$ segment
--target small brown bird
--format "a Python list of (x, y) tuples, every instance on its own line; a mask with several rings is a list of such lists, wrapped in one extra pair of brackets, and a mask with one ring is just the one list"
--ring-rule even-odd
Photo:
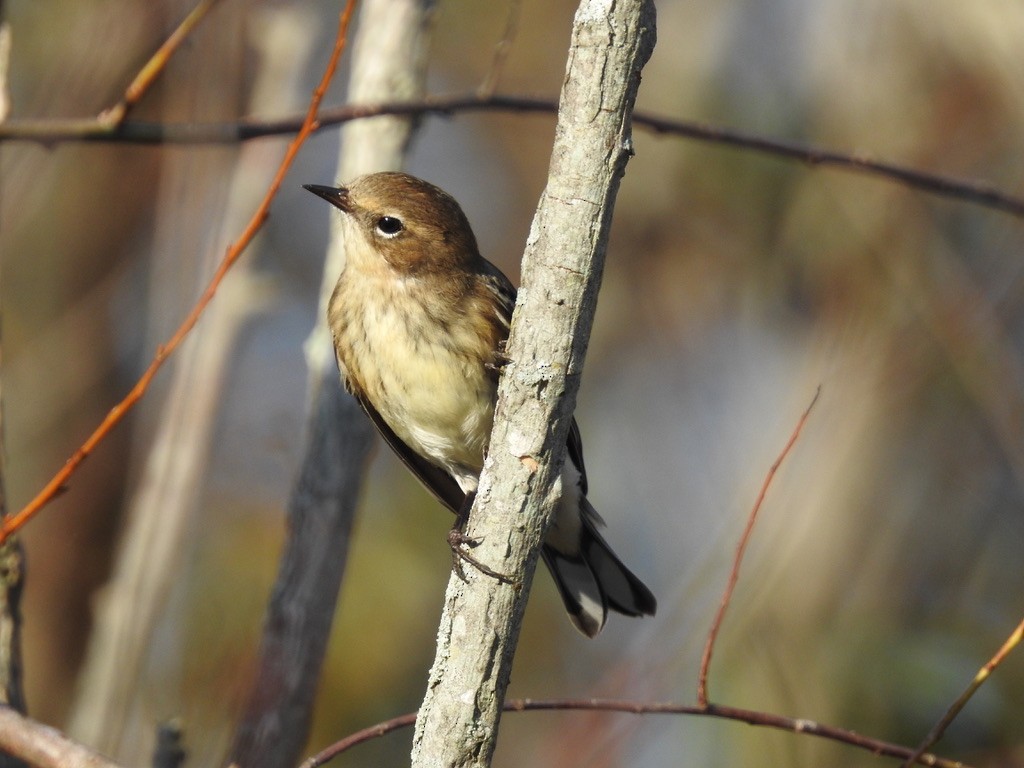
[[(424, 485), (462, 520), (467, 500), (476, 490), (492, 425), (503, 345), (507, 337), (517, 292), (504, 274), (480, 255), (472, 228), (457, 201), (441, 189), (408, 174), (391, 172), (364, 175), (345, 187), (304, 186), (341, 210), (347, 259), (329, 304), (328, 317), (342, 378), (388, 444)], [(541, 550), (574, 626), (589, 637), (597, 636), (605, 624), (608, 608), (628, 616), (654, 615), (657, 602), (648, 588), (621, 563), (596, 528), (603, 522), (586, 498), (587, 486), (579, 429), (573, 419), (568, 440), (568, 459), (563, 470), (563, 496)]]

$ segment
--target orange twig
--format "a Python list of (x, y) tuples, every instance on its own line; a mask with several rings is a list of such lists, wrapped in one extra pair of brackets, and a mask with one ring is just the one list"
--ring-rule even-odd
[(165, 68), (172, 55), (203, 19), (218, 0), (201, 0), (146, 63), (129, 85), (120, 101), (112, 107), (104, 111), (98, 119), (101, 124), (112, 129), (120, 125), (126, 118), (129, 112), (141, 98)]
[(345, 46), (348, 25), (357, 0), (349, 0), (340, 17), (338, 34), (328, 65), (312, 97), (303, 125), (291, 143), (265, 196), (240, 236), (228, 248), (225, 255), (204, 292), (177, 330), (164, 345), (159, 346), (151, 363), (127, 396), (112, 409), (97, 428), (29, 504), (14, 515), (5, 519), (0, 526), (0, 544), (18, 530), (64, 489), (70, 477), (106, 436), (123, 418), (146, 392), (153, 378), (166, 360), (178, 347), (197, 322), (228, 271), (239, 258), (267, 218), (271, 204), (298, 151), (307, 138), (318, 127), (317, 117), (319, 106), (336, 69), (339, 58)]
[(1022, 620), (993, 657), (981, 668), (968, 686), (929, 733), (912, 755), (906, 759), (901, 768), (907, 768), (917, 762), (921, 756), (927, 750), (941, 738), (947, 728), (962, 710), (969, 700), (995, 669), (1021, 641), (1024, 636), (1024, 620)]
[(767, 473), (738, 544), (731, 571), (716, 614), (708, 634), (702, 657), (698, 678), (697, 696), (698, 706), (705, 709), (709, 707), (707, 688), (708, 673), (715, 643), (737, 582), (740, 568), (755, 522), (767, 492), (781, 464), (797, 441), (804, 426), (822, 391), (819, 385), (812, 400), (802, 415), (787, 443)]

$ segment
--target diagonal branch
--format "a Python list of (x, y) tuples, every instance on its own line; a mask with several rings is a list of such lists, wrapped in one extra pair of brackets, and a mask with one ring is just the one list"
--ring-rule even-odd
[(709, 669), (715, 643), (739, 577), (739, 572), (747, 546), (763, 502), (778, 470), (792, 448), (796, 443), (805, 424), (820, 395), (820, 386), (798, 422), (788, 441), (766, 475), (739, 541), (728, 580), (707, 637), (698, 676), (697, 696), (698, 706), (709, 707), (707, 688)]
[(559, 475), (595, 307), (616, 192), (632, 149), (630, 120), (642, 69), (654, 49), (654, 5), (648, 0), (582, 0), (575, 17), (547, 185), (539, 203), (523, 259), (523, 277), (506, 352), (510, 361), (501, 375), (495, 419), (486, 461), (465, 533), (482, 544), (473, 553), (490, 568), (508, 577), (510, 584), (470, 569), (465, 582), (454, 573), (449, 581), (427, 693), (417, 721), (412, 754), (413, 768), (490, 765), (525, 605), (547, 521), (559, 495)]
[[(251, 768), (278, 768), (294, 765), (306, 740), (345, 565), (359, 488), (372, 439), (370, 425), (355, 400), (343, 393), (326, 316), (329, 297), (343, 265), (343, 241), (336, 230), (323, 265), (321, 299), (316, 323), (305, 344), (308, 373), (309, 409), (301, 464), (287, 506), (287, 534), (263, 628), (256, 672), (229, 754), (229, 763)], [(426, 51), (434, 0), (364, 0), (360, 8), (359, 24), (352, 48), (349, 92), (357, 98), (412, 97), (422, 93), (426, 79)], [(377, 121), (352, 124), (343, 132), (336, 178), (348, 179), (366, 171), (401, 168), (415, 127), (410, 118), (383, 118)]]
[(145, 64), (129, 85), (120, 101), (99, 115), (96, 122), (111, 131), (123, 123), (132, 109), (138, 103), (162, 72), (173, 55), (219, 0), (201, 0)]
[(271, 205), (300, 148), (316, 128), (319, 106), (335, 71), (339, 57), (345, 45), (347, 26), (351, 11), (351, 1), (340, 17), (338, 34), (332, 54), (323, 76), (312, 96), (305, 119), (298, 133), (289, 145), (272, 182), (264, 197), (241, 234), (228, 248), (212, 279), (192, 309), (172, 336), (158, 348), (152, 361), (130, 392), (111, 410), (100, 424), (35, 497), (17, 513), (3, 520), (0, 526), (0, 545), (58, 495), (66, 490), (68, 481), (82, 463), (146, 393), (154, 377), (166, 361), (181, 344), (198, 321), (230, 269), (235, 264), (267, 219)]
[(117, 763), (81, 744), (70, 739), (55, 729), (33, 720), (6, 706), (0, 706), (0, 748), (38, 768), (121, 768)]
[(1024, 636), (1024, 619), (1013, 631), (993, 657), (980, 669), (971, 682), (924, 739), (918, 748), (906, 760), (903, 764), (903, 768), (908, 768), (920, 759), (923, 754), (942, 737), (947, 728), (959, 714), (970, 699), (991, 674), (1020, 643)]

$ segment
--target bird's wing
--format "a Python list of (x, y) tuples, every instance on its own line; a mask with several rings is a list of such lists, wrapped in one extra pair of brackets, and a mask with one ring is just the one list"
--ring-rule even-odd
[(582, 441), (580, 431), (577, 422), (573, 416), (567, 440), (567, 450), (569, 459), (575, 467), (579, 473), (579, 485), (581, 493), (585, 496), (588, 491), (588, 485), (584, 463)]
[(517, 296), (517, 291), (504, 273), (489, 261), (482, 259), (483, 266), (482, 271), (483, 285), (493, 294), (495, 314), (497, 321), (504, 330), (504, 335), (507, 336)]
[(440, 501), (453, 512), (458, 514), (465, 500), (465, 494), (453, 478), (444, 470), (428, 461), (409, 448), (407, 444), (398, 437), (368, 400), (359, 393), (354, 393), (357, 400), (380, 434), (394, 452), (425, 487)]

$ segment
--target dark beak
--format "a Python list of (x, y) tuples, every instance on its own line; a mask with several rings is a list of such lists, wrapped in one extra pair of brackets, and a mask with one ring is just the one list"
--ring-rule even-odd
[(322, 198), (346, 213), (351, 213), (352, 209), (349, 198), (348, 190), (343, 187), (333, 187), (311, 184), (307, 184), (302, 186), (314, 194)]

